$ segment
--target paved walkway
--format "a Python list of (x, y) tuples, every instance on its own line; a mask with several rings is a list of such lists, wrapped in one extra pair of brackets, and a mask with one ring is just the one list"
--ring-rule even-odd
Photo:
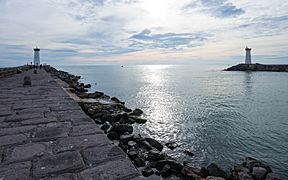
[[(59, 79), (53, 77), (43, 70), (39, 70), (39, 74), (34, 74), (30, 71), (15, 75), (11, 77), (0, 79), (0, 180), (21, 179), (21, 180), (32, 179), (94, 179), (98, 180), (105, 179), (138, 179), (139, 173), (127, 157), (125, 153), (118, 147), (112, 144), (94, 122), (85, 114), (77, 103), (69, 97), (69, 96), (58, 83)], [(27, 75), (31, 76), (32, 80), (32, 86), (23, 87), (23, 78)]]

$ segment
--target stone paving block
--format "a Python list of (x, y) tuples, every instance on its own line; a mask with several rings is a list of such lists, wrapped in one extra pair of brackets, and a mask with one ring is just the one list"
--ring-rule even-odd
[(96, 180), (101, 179), (105, 180), (124, 179), (131, 179), (135, 177), (139, 176), (139, 173), (129, 159), (121, 159), (120, 160), (114, 161), (110, 161), (102, 165), (91, 168), (88, 169), (81, 172), (80, 175), (81, 178), (86, 180), (87, 179)]
[(18, 115), (18, 114), (10, 116), (9, 116), (3, 121), (10, 122), (18, 122), (29, 119), (42, 118), (43, 118), (43, 113), (38, 112), (36, 113), (22, 114)]
[(89, 148), (82, 151), (83, 158), (86, 164), (90, 165), (91, 164), (99, 165), (101, 163), (113, 160), (122, 159), (123, 159), (127, 158), (126, 154), (122, 151), (120, 147), (113, 145), (107, 145), (109, 146), (95, 147)]
[(0, 136), (12, 134), (18, 134), (28, 132), (36, 128), (36, 126), (20, 126), (18, 127), (4, 128), (0, 128)]
[(39, 107), (35, 108), (28, 108), (20, 110), (17, 110), (16, 113), (20, 115), (21, 114), (25, 114), (30, 113), (28, 114), (33, 113), (44, 112), (48, 112), (51, 110), (49, 108), (45, 107)]
[(6, 161), (10, 163), (13, 162), (18, 162), (23, 161), (32, 160), (34, 157), (39, 156), (44, 152), (46, 148), (45, 145), (38, 143), (31, 143), (23, 145), (14, 147), (10, 153), (9, 152), (7, 159), (6, 157)]
[(41, 178), (40, 180), (79, 180), (79, 178), (77, 174), (67, 173), (63, 174), (54, 176)]
[(82, 110), (80, 106), (77, 104), (72, 105), (72, 104), (68, 106), (63, 105), (61, 106), (51, 107), (51, 111), (62, 111), (77, 110)]
[(42, 118), (30, 119), (22, 121), (21, 122), (22, 125), (31, 125), (42, 124), (54, 122), (57, 122), (57, 118), (53, 117), (51, 118)]
[(36, 104), (32, 104), (32, 103), (28, 105), (18, 104), (13, 105), (12, 108), (14, 110), (20, 110), (32, 108), (39, 108), (44, 107), (44, 105)]
[(11, 135), (1, 136), (0, 141), (0, 146), (10, 145), (15, 144), (20, 144), (24, 143), (27, 139), (26, 135), (22, 134), (18, 134), (14, 135)]
[(84, 167), (84, 163), (81, 156), (79, 152), (75, 151), (67, 151), (69, 152), (65, 152), (54, 155), (47, 156), (33, 161), (33, 167), (32, 172), (33, 176), (37, 179), (53, 174), (70, 173), (74, 173), (80, 170)]
[(94, 122), (93, 124), (85, 125), (73, 126), (73, 127), (70, 133), (69, 132), (69, 136), (78, 136), (92, 134), (103, 134), (103, 131), (99, 128), (97, 126)]
[(71, 137), (67, 137), (58, 139), (56, 142), (55, 150), (53, 151), (60, 152), (70, 150), (81, 150), (88, 147), (97, 146), (102, 146), (106, 145), (111, 144), (111, 143), (106, 136), (107, 135), (101, 134), (98, 134), (94, 135), (79, 136)]
[(65, 127), (41, 127), (36, 130), (36, 131), (32, 133), (32, 141), (43, 141), (54, 140), (58, 138), (68, 136), (68, 129)]
[(20, 162), (22, 163), (17, 163), (8, 165), (0, 166), (0, 179), (3, 180), (27, 180), (31, 179), (29, 177), (31, 165), (31, 162)]
[(3, 110), (1, 111), (0, 112), (0, 117), (9, 116), (14, 114), (13, 111), (9, 110)]

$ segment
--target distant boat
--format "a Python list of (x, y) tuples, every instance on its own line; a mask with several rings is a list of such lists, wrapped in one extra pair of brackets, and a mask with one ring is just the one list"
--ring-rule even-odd
[(123, 65), (120, 67), (125, 67)]

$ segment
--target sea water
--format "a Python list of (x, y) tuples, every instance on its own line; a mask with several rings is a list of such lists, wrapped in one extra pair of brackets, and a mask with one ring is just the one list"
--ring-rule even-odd
[[(140, 65), (136, 66), (63, 66), (58, 68), (81, 76), (81, 81), (92, 85), (91, 91), (103, 91), (106, 95), (114, 96), (125, 102), (126, 106), (130, 108), (139, 108), (143, 110), (148, 122), (142, 125), (135, 125), (135, 131), (154, 138), (164, 143), (172, 141), (182, 145), (173, 151), (168, 149), (164, 151), (181, 162), (185, 161), (190, 162), (197, 166), (207, 166), (210, 162), (215, 162), (227, 170), (245, 157), (250, 156), (268, 163), (282, 178), (288, 179), (288, 73), (282, 72), (234, 72), (222, 71), (226, 66), (200, 65)], [(183, 152), (184, 148), (196, 154), (191, 157)]]

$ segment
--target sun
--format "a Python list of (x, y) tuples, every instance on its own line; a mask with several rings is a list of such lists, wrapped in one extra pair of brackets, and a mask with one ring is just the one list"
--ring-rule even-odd
[(166, 20), (168, 15), (169, 7), (167, 1), (163, 0), (143, 0), (141, 4), (141, 7), (147, 12), (147, 16), (151, 18), (154, 18), (158, 20)]

